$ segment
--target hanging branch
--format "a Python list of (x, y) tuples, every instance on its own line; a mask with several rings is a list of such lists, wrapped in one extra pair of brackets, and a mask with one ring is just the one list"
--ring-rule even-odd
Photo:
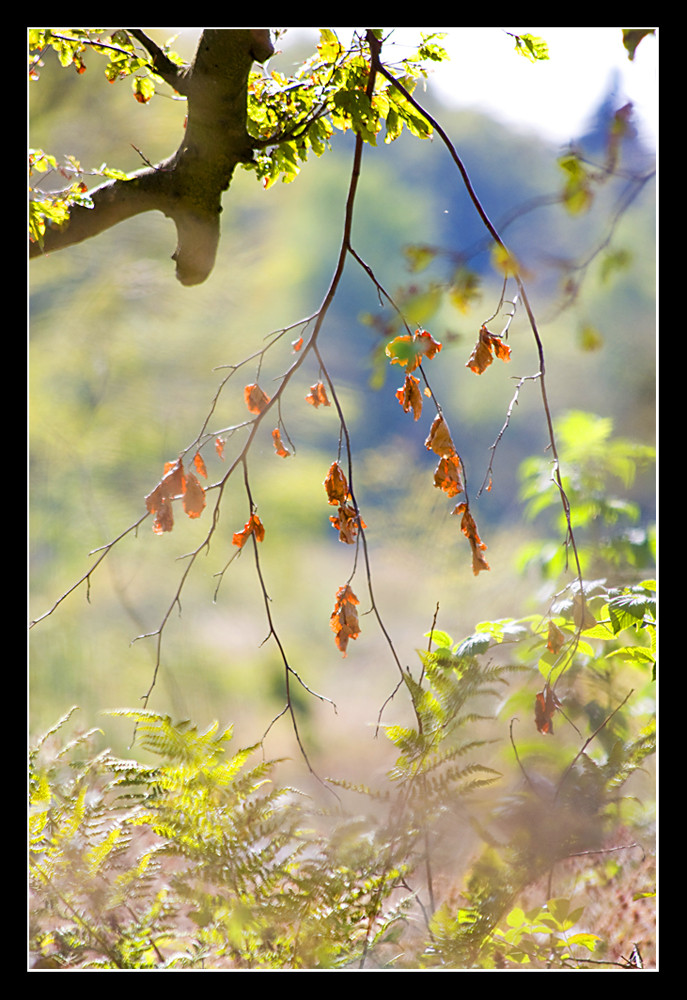
[(574, 554), (578, 578), (582, 583), (582, 572), (573, 531), (570, 506), (568, 498), (563, 487), (553, 423), (546, 386), (546, 367), (543, 344), (535, 317), (524, 285), (512, 255), (491, 221), (474, 189), (467, 171), (451, 140), (440, 125), (416, 100), (412, 95), (390, 72), (380, 61), (378, 51), (372, 43), (376, 41), (372, 32), (368, 30), (367, 36), (374, 66), (430, 124), (441, 138), (455, 163), (460, 173), (469, 196), (482, 221), (493, 240), (504, 254), (504, 261), (511, 266), (514, 278), (524, 305), (536, 345), (539, 361), (539, 380), (550, 445), (554, 461), (553, 480), (559, 491), (567, 526), (567, 540)]

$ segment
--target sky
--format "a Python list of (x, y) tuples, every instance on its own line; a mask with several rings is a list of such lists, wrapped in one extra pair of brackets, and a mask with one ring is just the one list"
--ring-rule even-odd
[[(622, 44), (621, 27), (498, 28), (468, 27), (464, 28), (395, 28), (393, 38), (398, 47), (414, 44), (420, 33), (445, 32), (446, 36), (441, 43), (450, 55), (450, 62), (432, 65), (431, 82), (445, 102), (454, 107), (481, 110), (512, 125), (532, 130), (563, 146), (584, 132), (590, 118), (617, 79), (620, 106), (630, 100), (638, 117), (642, 136), (648, 144), (656, 145), (658, 110), (658, 41), (656, 36), (643, 38), (631, 63)], [(505, 33), (538, 35), (548, 43), (550, 59), (545, 62), (531, 63), (514, 51), (514, 40)], [(306, 32), (316, 39), (317, 29), (290, 29), (289, 34)], [(336, 29), (343, 42), (349, 29)]]

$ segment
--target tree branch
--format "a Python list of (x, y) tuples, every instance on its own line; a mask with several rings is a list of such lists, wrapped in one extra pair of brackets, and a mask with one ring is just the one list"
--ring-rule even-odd
[(184, 137), (175, 153), (158, 165), (137, 171), (125, 180), (109, 181), (90, 192), (94, 207), (72, 206), (68, 224), (63, 228), (46, 230), (43, 246), (30, 244), (29, 257), (34, 258), (86, 240), (142, 212), (157, 210), (174, 220), (177, 230), (177, 247), (173, 255), (178, 281), (189, 286), (204, 282), (213, 269), (220, 235), (221, 194), (229, 187), (236, 164), (252, 160), (254, 144), (246, 129), (248, 78), (253, 61), (265, 61), (273, 51), (268, 29), (206, 29), (201, 35), (192, 66), (170, 74), (165, 63), (159, 63), (154, 44), (136, 29), (131, 30), (153, 56), (153, 69), (188, 97), (188, 114)]

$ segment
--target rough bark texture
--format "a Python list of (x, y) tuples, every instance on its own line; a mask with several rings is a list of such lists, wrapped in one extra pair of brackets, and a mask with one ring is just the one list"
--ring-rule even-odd
[(46, 231), (43, 248), (30, 244), (30, 257), (34, 258), (93, 237), (116, 224), (143, 212), (157, 210), (174, 220), (177, 230), (177, 248), (172, 256), (176, 263), (177, 278), (184, 286), (202, 283), (213, 270), (219, 240), (222, 193), (228, 188), (236, 165), (251, 160), (253, 151), (252, 141), (246, 129), (248, 78), (253, 61), (263, 62), (274, 52), (267, 29), (205, 29), (201, 35), (193, 62), (190, 66), (180, 68), (170, 63), (137, 28), (130, 31), (150, 52), (155, 71), (188, 99), (187, 122), (183, 139), (175, 153), (159, 164), (138, 171), (125, 180), (110, 181), (91, 191), (94, 208), (73, 207), (67, 227)]

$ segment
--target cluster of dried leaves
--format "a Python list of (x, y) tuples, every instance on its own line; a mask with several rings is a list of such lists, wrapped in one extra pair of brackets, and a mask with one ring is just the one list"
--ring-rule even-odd
[(359, 602), (350, 585), (346, 584), (338, 590), (334, 609), (330, 618), (330, 625), (335, 637), (335, 641), (338, 648), (345, 658), (347, 654), (348, 639), (356, 639), (360, 633), (357, 606)]
[[(166, 464), (162, 479), (145, 499), (147, 510), (154, 515), (153, 529), (158, 535), (173, 529), (173, 501), (181, 499), (185, 513), (192, 518), (198, 518), (206, 506), (205, 490), (196, 476), (208, 477), (202, 456), (197, 452), (193, 461), (196, 472), (185, 470), (182, 459)], [(386, 352), (391, 364), (397, 364), (406, 369), (404, 385), (395, 392), (404, 412), (412, 412), (416, 422), (422, 414), (423, 400), (419, 379), (412, 374), (424, 361), (433, 359), (443, 348), (426, 330), (420, 328), (415, 333), (397, 337), (387, 345)], [(426, 448), (439, 456), (434, 473), (434, 485), (452, 498), (465, 492), (462, 462), (443, 414), (439, 411), (433, 421), (425, 443)], [(329, 517), (343, 544), (355, 544), (360, 530), (366, 528), (354, 501), (344, 472), (337, 461), (332, 463), (324, 482), (328, 503), (337, 508), (337, 514)], [(360, 632), (357, 608), (359, 601), (347, 583), (338, 590), (330, 622), (338, 648), (345, 657), (349, 639), (356, 639)], [(466, 366), (479, 375), (491, 364), (494, 356), (506, 361), (510, 360), (510, 350), (499, 336), (490, 333), (483, 324), (476, 346)], [(490, 569), (484, 557), (486, 546), (480, 538), (466, 498), (451, 513), (461, 516), (461, 529), (471, 544), (473, 573)], [(259, 543), (265, 538), (265, 528), (254, 510), (242, 530), (233, 533), (232, 543), (241, 549), (251, 536)], [(244, 387), (244, 398), (248, 411), (258, 416), (265, 412), (271, 399), (256, 382)], [(320, 381), (310, 387), (305, 401), (315, 408), (331, 406), (324, 384)], [(283, 443), (280, 427), (271, 432), (276, 455), (284, 458), (292, 454)], [(223, 458), (224, 441), (220, 437), (215, 442), (218, 455)], [(302, 338), (292, 345), (297, 352), (302, 345)], [(544, 699), (542, 711), (545, 715), (550, 702)], [(423, 395), (432, 395), (428, 386)]]
[[(172, 503), (174, 499), (182, 498), (185, 513), (192, 519), (200, 516), (206, 505), (205, 491), (194, 472), (184, 470), (183, 460), (179, 458), (176, 462), (165, 463), (163, 477), (153, 491), (145, 497), (147, 511), (154, 515), (153, 531), (159, 534), (171, 531), (174, 523)], [(201, 455), (197, 453), (194, 459), (194, 464), (200, 475), (207, 479), (206, 467)]]
[[(411, 374), (426, 359), (432, 359), (441, 349), (441, 345), (426, 330), (418, 329), (413, 336), (407, 335), (396, 338), (387, 345), (386, 352), (391, 364), (398, 364), (406, 368), (404, 384), (396, 392), (396, 396), (405, 413), (412, 412), (416, 422), (422, 414), (423, 402), (419, 379)], [(465, 492), (461, 458), (453, 442), (450, 431), (443, 414), (439, 412), (433, 421), (424, 446), (440, 457), (434, 472), (434, 486), (452, 497)], [(504, 361), (510, 360), (510, 349), (498, 335), (491, 334), (483, 324), (476, 345), (466, 366), (477, 374), (482, 374), (492, 362), (494, 355)], [(461, 516), (461, 529), (471, 544), (473, 573), (477, 575), (481, 570), (490, 570), (483, 553), (487, 547), (480, 538), (467, 499), (455, 507), (452, 513)], [(430, 395), (428, 387), (424, 393)]]

